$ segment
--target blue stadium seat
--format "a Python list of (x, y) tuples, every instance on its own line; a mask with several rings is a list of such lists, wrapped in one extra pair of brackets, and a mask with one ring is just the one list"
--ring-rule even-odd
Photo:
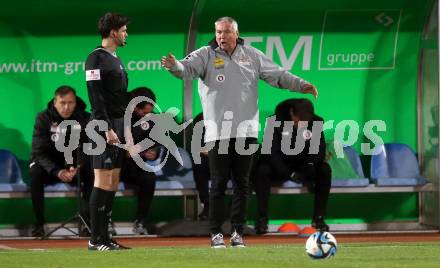
[(7, 150), (2, 149), (0, 152), (0, 192), (26, 191), (27, 187), (23, 180), (20, 168), (17, 160), (14, 154)]
[[(158, 177), (156, 187), (159, 189), (163, 188), (168, 189), (188, 189), (186, 188), (195, 189), (195, 184), (193, 174), (192, 161), (190, 156), (188, 152), (182, 148), (178, 148), (178, 149), (183, 161), (183, 166), (179, 164), (177, 160), (170, 154), (163, 168), (155, 173)], [(163, 160), (166, 156), (166, 150), (161, 150), (162, 158)]]
[[(350, 146), (345, 146), (344, 151), (345, 157), (347, 157), (352, 166), (353, 170), (357, 173), (357, 176), (352, 178), (347, 177), (341, 178), (332, 178), (332, 187), (365, 187), (369, 185), (369, 179), (365, 178), (361, 163), (360, 158), (356, 151)], [(300, 188), (303, 186), (301, 183), (297, 183), (289, 180), (282, 182), (275, 182), (271, 185), (278, 187), (285, 188)]]
[(125, 183), (121, 182), (119, 182), (118, 187), (118, 191), (123, 191), (127, 188), (127, 189), (131, 187), (132, 186), (128, 187), (127, 186), (126, 188)]
[(344, 152), (348, 159), (352, 165), (353, 168), (359, 176), (359, 177), (364, 178), (365, 178), (359, 154), (356, 151), (352, 146), (344, 146)]
[(47, 185), (44, 187), (44, 191), (47, 192), (65, 192), (76, 191), (77, 187), (69, 184), (67, 183), (61, 182), (59, 183), (58, 183)]
[(408, 186), (421, 185), (427, 183), (426, 179), (421, 176), (420, 173), (417, 159), (415, 154), (406, 144), (392, 143), (390, 144), (385, 144), (376, 148), (371, 158), (371, 180), (378, 186)]
[(332, 187), (365, 187), (369, 185), (369, 181), (368, 178), (365, 178), (362, 166), (359, 155), (358, 154), (354, 148), (350, 146), (344, 146), (344, 153), (345, 157), (347, 157), (352, 166), (353, 170), (357, 173), (357, 177), (353, 178), (332, 178)]
[(302, 183), (297, 183), (293, 181), (289, 180), (281, 182), (274, 182), (273, 181), (272, 186), (284, 188), (301, 188), (303, 187)]
[[(192, 162), (191, 158), (189, 154), (186, 150), (182, 148), (177, 148), (182, 158), (183, 162), (183, 167), (170, 153), (163, 167), (159, 170), (154, 173), (157, 175), (156, 189), (195, 189), (195, 184), (193, 175)], [(167, 151), (162, 147), (160, 151), (158, 159), (151, 161), (146, 162), (152, 166), (160, 164), (167, 156)], [(131, 185), (127, 184), (124, 188), (131, 188)], [(120, 189), (125, 186), (120, 185)]]

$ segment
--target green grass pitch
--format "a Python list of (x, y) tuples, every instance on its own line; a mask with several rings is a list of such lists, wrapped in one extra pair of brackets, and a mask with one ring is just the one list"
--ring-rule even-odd
[(89, 267), (93, 268), (104, 267), (120, 267), (124, 268), (135, 267), (171, 267), (175, 268), (192, 267), (238, 267), (242, 268), (269, 267), (374, 267), (440, 267), (440, 243), (380, 243), (348, 244), (339, 245), (335, 258), (323, 260), (312, 260), (306, 254), (303, 245), (294, 244), (290, 245), (251, 245), (243, 249), (228, 248), (224, 249), (211, 249), (207, 247), (137, 248), (127, 251), (99, 252), (90, 252), (85, 249), (18, 250), (0, 250), (0, 267), (42, 267), (46, 268), (55, 267), (69, 267), (76, 268)]

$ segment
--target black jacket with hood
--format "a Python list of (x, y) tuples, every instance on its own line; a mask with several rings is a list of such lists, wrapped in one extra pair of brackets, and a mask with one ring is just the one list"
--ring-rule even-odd
[[(300, 170), (305, 166), (316, 167), (323, 163), (325, 159), (326, 144), (323, 132), (311, 134), (313, 122), (321, 122), (323, 125), (323, 120), (320, 116), (315, 116), (312, 121), (308, 122), (307, 130), (302, 129), (298, 136), (298, 129), (295, 127), (288, 131), (284, 131), (283, 126), (274, 129), (274, 133), (270, 161), (271, 165), (275, 168), (276, 172), (283, 178), (289, 178), (294, 171)], [(302, 151), (295, 155), (285, 154), (282, 149), (282, 140), (283, 136), (290, 136), (291, 138), (290, 146), (293, 151), (298, 138), (304, 139), (304, 147)], [(311, 138), (309, 138), (314, 135), (320, 135), (319, 144), (319, 152), (316, 154), (309, 153)]]
[[(59, 136), (59, 132), (60, 130), (58, 126), (64, 119), (59, 115), (54, 106), (53, 99), (48, 104), (46, 109), (37, 115), (33, 131), (30, 167), (37, 163), (48, 173), (56, 177), (60, 170), (66, 168), (66, 163), (63, 152), (58, 151), (55, 146), (55, 142)], [(68, 120), (76, 120), (81, 126), (81, 138), (80, 143), (85, 140), (85, 127), (89, 120), (90, 114), (85, 111), (86, 105), (82, 99), (76, 96), (76, 106), (74, 112)], [(72, 153), (74, 160), (74, 166), (77, 162), (77, 149)], [(68, 130), (66, 134), (66, 142), (70, 141), (70, 131)]]
[[(281, 178), (289, 178), (295, 171), (307, 172), (311, 169), (315, 169), (325, 161), (326, 144), (324, 134), (321, 127), (316, 130), (314, 134), (312, 130), (314, 123), (323, 124), (325, 120), (312, 112), (308, 122), (307, 129), (299, 129), (300, 133), (298, 133), (298, 129), (295, 126), (290, 129), (284, 129), (284, 122), (291, 120), (289, 113), (290, 108), (294, 106), (300, 107), (300, 103), (304, 103), (303, 99), (289, 99), (277, 105), (276, 114), (277, 121), (281, 121), (281, 126), (274, 128), (271, 151), (269, 162)], [(291, 136), (290, 145), (290, 149), (294, 149), (296, 142), (303, 142), (304, 144), (303, 150), (297, 154), (286, 154), (282, 149), (282, 140), (284, 136), (287, 137)], [(314, 152), (310, 153), (311, 141), (315, 141), (319, 136), (319, 141), (316, 141), (318, 145), (318, 152)]]

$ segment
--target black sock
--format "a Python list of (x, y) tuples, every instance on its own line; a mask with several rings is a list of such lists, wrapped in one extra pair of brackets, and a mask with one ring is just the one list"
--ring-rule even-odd
[(116, 192), (110, 191), (107, 194), (105, 202), (105, 220), (102, 227), (103, 231), (106, 235), (105, 237), (107, 241), (108, 240), (111, 238), (111, 237), (108, 231), (108, 227), (110, 219), (111, 219), (112, 213), (113, 200)]
[(94, 187), (91, 194), (90, 199), (90, 219), (91, 235), (91, 239), (92, 243), (96, 243), (103, 242), (107, 239), (108, 236), (107, 225), (104, 230), (102, 226), (107, 223), (107, 204), (106, 200), (110, 194), (115, 192), (108, 191), (95, 187)]

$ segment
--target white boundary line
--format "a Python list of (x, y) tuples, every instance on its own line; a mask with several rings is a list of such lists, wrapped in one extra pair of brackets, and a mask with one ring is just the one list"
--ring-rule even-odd
[(15, 250), (16, 248), (11, 247), (0, 244), (0, 250)]
[[(347, 10), (343, 9), (329, 9), (325, 11), (324, 19), (322, 27), (321, 38), (320, 42), (319, 55), (318, 70), (376, 70), (389, 70), (395, 68), (397, 48), (398, 35), (399, 31), (401, 18), (402, 14), (402, 9), (358, 9), (360, 10), (352, 9)], [(394, 42), (393, 65), (391, 66), (367, 67), (347, 67), (349, 68), (343, 67), (321, 67), (322, 51), (323, 42), (325, 30), (327, 15), (330, 12), (369, 12), (371, 11), (398, 11), (399, 15), (397, 21), (397, 26), (395, 34)]]

